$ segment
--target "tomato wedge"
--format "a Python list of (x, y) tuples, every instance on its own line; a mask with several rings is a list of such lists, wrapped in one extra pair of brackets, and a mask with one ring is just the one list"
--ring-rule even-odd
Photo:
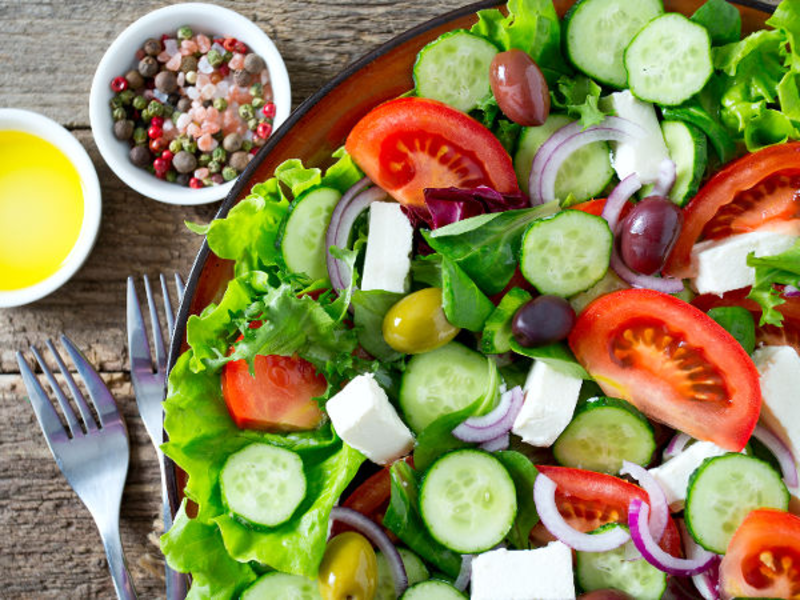
[(767, 147), (730, 163), (707, 182), (684, 210), (684, 223), (679, 237), (665, 265), (664, 272), (672, 276), (682, 278), (691, 276), (691, 249), (705, 231), (708, 236), (717, 238), (789, 222), (796, 233), (800, 233), (800, 198), (796, 195), (797, 189), (791, 187), (800, 172), (800, 142)]
[(222, 370), (222, 393), (231, 417), (239, 428), (275, 431), (291, 431), (315, 429), (322, 419), (322, 413), (314, 398), (323, 394), (327, 387), (326, 379), (318, 374), (312, 364), (299, 357), (269, 356), (258, 355), (254, 361), (255, 376), (251, 375), (246, 361), (240, 360), (227, 363)]
[(469, 189), (486, 185), (505, 195), (519, 192), (516, 176), (510, 156), (491, 132), (471, 117), (438, 101), (415, 97), (407, 97), (389, 101), (375, 108), (359, 121), (348, 136), (344, 147), (367, 176), (401, 203), (424, 207), (423, 188), (455, 187)]
[[(606, 474), (574, 468), (544, 465), (537, 465), (537, 469), (556, 484), (556, 501), (559, 511), (571, 527), (583, 532), (589, 532), (609, 523), (627, 523), (628, 509), (632, 500), (639, 499), (648, 503), (648, 495), (643, 489), (622, 479)], [(671, 517), (660, 544), (663, 549), (674, 556), (681, 556), (681, 544), (679, 531)], [(539, 524), (533, 533), (538, 537), (542, 534), (543, 525)]]
[(758, 373), (750, 357), (732, 336), (702, 311), (670, 295), (646, 289), (628, 289), (605, 295), (591, 303), (580, 315), (569, 337), (569, 343), (576, 357), (608, 395), (628, 400), (648, 416), (699, 439), (711, 441), (728, 450), (739, 451), (745, 446), (757, 422), (761, 405), (761, 395)]
[(800, 517), (784, 512), (771, 509), (759, 509), (750, 513), (735, 532), (720, 566), (720, 588), (724, 599), (739, 597), (750, 597), (800, 599)]

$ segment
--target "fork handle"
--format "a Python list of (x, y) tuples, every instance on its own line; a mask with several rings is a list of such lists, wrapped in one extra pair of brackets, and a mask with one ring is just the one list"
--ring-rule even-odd
[(136, 600), (137, 596), (134, 588), (132, 579), (128, 570), (122, 548), (120, 535), (118, 527), (111, 527), (101, 531), (101, 535), (110, 571), (117, 596), (121, 600)]
[[(188, 585), (186, 575), (177, 571), (173, 570), (165, 559), (166, 600), (183, 600), (186, 598)], [(161, 450), (157, 447), (157, 453), (160, 470), (162, 489), (162, 515), (164, 526), (164, 532), (169, 531), (173, 523), (172, 510), (168, 485), (167, 471), (168, 467), (165, 456)]]

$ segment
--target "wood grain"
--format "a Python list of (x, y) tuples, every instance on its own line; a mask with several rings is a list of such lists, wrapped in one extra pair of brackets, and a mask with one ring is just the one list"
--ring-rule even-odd
[[(167, 206), (143, 197), (124, 186), (100, 159), (88, 125), (88, 97), (94, 70), (110, 41), (132, 21), (165, 3), (149, 0), (0, 0), (0, 107), (26, 108), (45, 114), (73, 130), (98, 168), (104, 202), (103, 223), (96, 247), (83, 269), (59, 291), (29, 307), (0, 311), (0, 598), (17, 599), (113, 598), (114, 594), (98, 535), (91, 518), (61, 476), (46, 447), (22, 388), (14, 353), (65, 331), (101, 370), (126, 417), (131, 437), (131, 464), (122, 511), (122, 538), (139, 596), (142, 600), (163, 597), (163, 583), (159, 580), (158, 551), (150, 541), (160, 507), (158, 474), (154, 451), (137, 416), (128, 375), (125, 342), (125, 278), (129, 275), (187, 272), (201, 241), (183, 227), (184, 220), (205, 222), (213, 216), (217, 205), (193, 208)], [(242, 0), (219, 2), (253, 20), (270, 35), (283, 54), (292, 81), (295, 106), (353, 60), (402, 31), (464, 4), (456, 0)]]

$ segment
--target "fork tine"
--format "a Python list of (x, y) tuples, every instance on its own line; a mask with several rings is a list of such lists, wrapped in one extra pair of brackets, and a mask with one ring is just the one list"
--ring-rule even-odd
[(68, 437), (59, 417), (46, 393), (21, 352), (16, 352), (16, 356), (25, 387), (28, 393), (29, 399), (46, 440), (52, 451), (51, 442), (67, 441)]
[(37, 349), (32, 346), (31, 350), (43, 373), (48, 381), (49, 385), (55, 396), (60, 406), (68, 425), (72, 437), (80, 437), (83, 433), (80, 424), (75, 414), (66, 397), (62, 391), (53, 373), (46, 363)]
[(163, 273), (159, 275), (167, 323), (168, 332), (167, 339), (170, 340), (174, 329), (174, 313), (168, 288), (166, 279)]
[(75, 382), (71, 374), (52, 341), (49, 338), (45, 343), (54, 357), (70, 391), (82, 417), (87, 432), (97, 431), (97, 425), (85, 398)]
[(144, 370), (152, 372), (153, 368), (149, 344), (140, 305), (133, 278), (128, 276), (127, 283), (127, 320), (129, 324), (128, 333), (128, 344), (130, 356), (131, 370)]
[(178, 297), (179, 304), (182, 300), (184, 295), (185, 287), (184, 283), (181, 277), (178, 273), (174, 273), (175, 280)]
[(153, 338), (155, 349), (155, 355), (157, 370), (163, 370), (166, 366), (166, 356), (162, 333), (155, 302), (149, 279), (145, 274), (144, 279), (145, 289), (149, 311)]
[(82, 377), (91, 399), (100, 418), (101, 426), (106, 427), (116, 422), (123, 422), (112, 395), (101, 378), (81, 352), (66, 335), (61, 334), (60, 339), (63, 347), (69, 355), (77, 370), (78, 374)]

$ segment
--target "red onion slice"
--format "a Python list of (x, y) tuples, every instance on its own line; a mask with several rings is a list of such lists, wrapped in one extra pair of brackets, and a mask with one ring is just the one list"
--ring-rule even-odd
[(642, 185), (636, 174), (631, 174), (624, 179), (613, 189), (608, 198), (600, 216), (607, 221), (610, 229), (616, 236), (616, 232), (619, 222), (619, 217), (626, 202), (640, 189)]
[(613, 246), (611, 256), (610, 265), (619, 277), (634, 288), (645, 288), (669, 294), (681, 293), (684, 289), (683, 280), (670, 277), (656, 277), (635, 272), (628, 267), (622, 259), (615, 245)]
[(462, 562), (460, 571), (454, 583), (454, 587), (460, 591), (465, 591), (470, 582), (472, 570), (472, 562), (475, 556), (470, 554), (462, 555)]
[(505, 450), (510, 446), (510, 437), (509, 433), (506, 433), (480, 444), (479, 448), (488, 452), (495, 452)]
[(790, 285), (785, 285), (783, 291), (783, 296), (787, 298), (800, 297), (800, 290), (794, 286)]
[(533, 494), (535, 505), (541, 521), (549, 532), (560, 541), (575, 550), (589, 552), (603, 552), (615, 549), (624, 544), (630, 539), (630, 535), (622, 528), (616, 527), (605, 532), (591, 535), (578, 531), (570, 526), (561, 515), (556, 504), (555, 498), (556, 484), (550, 479), (540, 473), (536, 477)]
[(675, 183), (676, 177), (676, 165), (670, 158), (665, 158), (660, 164), (658, 177), (649, 195), (654, 196), (667, 196)]
[(347, 248), (350, 235), (353, 225), (360, 214), (369, 207), (371, 203), (385, 199), (389, 196), (385, 191), (378, 187), (367, 188), (372, 182), (365, 177), (348, 190), (339, 201), (334, 209), (326, 234), (326, 263), (329, 277), (332, 287), (337, 291), (347, 289), (350, 283), (351, 274), (342, 262), (334, 258), (329, 250), (332, 245), (341, 248)]
[(394, 545), (380, 526), (356, 510), (344, 507), (333, 507), (330, 516), (331, 520), (338, 520), (356, 529), (372, 542), (383, 554), (386, 559), (392, 574), (396, 597), (400, 597), (408, 586), (408, 578), (402, 558)]
[(648, 526), (649, 507), (647, 503), (635, 498), (630, 505), (628, 517), (628, 522), (631, 537), (636, 547), (647, 562), (669, 575), (687, 577), (701, 573), (709, 569), (716, 559), (716, 555), (703, 549), (694, 559), (683, 559), (672, 556), (660, 548), (650, 533)]
[(467, 419), (452, 431), (453, 436), (462, 441), (473, 443), (482, 443), (499, 438), (508, 433), (521, 409), (524, 397), (521, 387), (517, 386), (511, 390), (503, 393), (497, 407), (487, 414), (479, 417), (471, 417)]
[(795, 488), (799, 485), (796, 461), (789, 447), (776, 435), (761, 424), (757, 424), (753, 432), (753, 436), (763, 444), (774, 455), (778, 462), (783, 473), (783, 478), (787, 486), (791, 488)]
[(579, 121), (573, 122), (561, 128), (540, 147), (534, 158), (529, 179), (529, 193), (532, 206), (555, 200), (555, 184), (558, 173), (565, 160), (581, 147), (600, 141), (624, 141), (643, 136), (645, 131), (635, 123), (619, 117), (607, 116), (602, 123), (583, 129)]
[(666, 461), (681, 453), (692, 438), (689, 435), (679, 431), (670, 441), (664, 450), (662, 456), (664, 461)]
[(655, 541), (659, 543), (662, 538), (669, 519), (669, 508), (666, 496), (662, 488), (648, 470), (637, 464), (627, 461), (623, 461), (623, 467), (620, 471), (620, 474), (626, 474), (636, 479), (639, 484), (648, 494), (650, 508), (652, 512), (648, 524), (650, 533)]
[[(716, 558), (708, 570), (696, 575), (692, 575), (692, 581), (703, 599), (706, 600), (719, 600), (719, 569), (720, 557), (716, 555)], [(695, 558), (703, 549), (690, 535), (683, 520), (678, 520), (678, 524), (680, 529), (684, 548), (687, 557), (691, 559)]]

